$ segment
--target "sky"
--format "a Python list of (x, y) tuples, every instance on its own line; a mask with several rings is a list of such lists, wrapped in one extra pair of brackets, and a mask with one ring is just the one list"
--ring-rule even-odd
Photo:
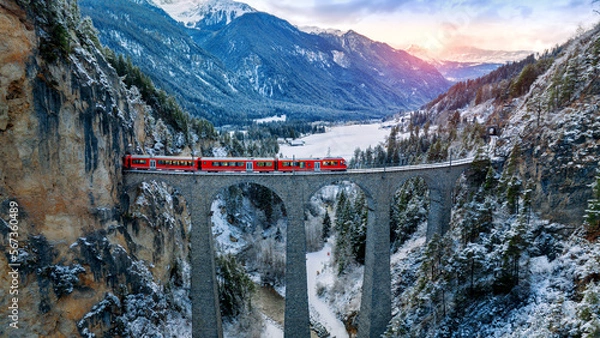
[(539, 52), (565, 42), (577, 33), (578, 28), (588, 29), (600, 20), (600, 15), (593, 10), (600, 10), (600, 4), (592, 6), (592, 0), (529, 1), (525, 0), (458, 0), (302, 0), (237, 0), (251, 6), (260, 11), (264, 11), (284, 19), (297, 26), (314, 26), (322, 28), (331, 28), (346, 31), (351, 29), (374, 40), (389, 43), (392, 47), (405, 49), (412, 45), (417, 45), (437, 54), (446, 48), (469, 46), (491, 50), (506, 50), (510, 51), (523, 50)]

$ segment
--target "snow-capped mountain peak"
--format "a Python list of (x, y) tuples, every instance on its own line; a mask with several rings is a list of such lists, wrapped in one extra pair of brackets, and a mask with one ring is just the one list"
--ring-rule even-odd
[(298, 29), (306, 33), (317, 35), (322, 34), (327, 34), (337, 36), (342, 36), (348, 32), (336, 29), (327, 29), (315, 26), (299, 26)]
[(151, 0), (157, 7), (161, 8), (175, 20), (182, 23), (187, 27), (200, 29), (216, 25), (220, 26), (229, 24), (232, 20), (249, 12), (256, 12), (256, 10), (248, 5), (230, 0)]

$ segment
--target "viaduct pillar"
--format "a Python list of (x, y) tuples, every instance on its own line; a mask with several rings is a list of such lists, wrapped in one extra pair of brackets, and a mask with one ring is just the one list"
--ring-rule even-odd
[(206, 338), (223, 338), (222, 322), (219, 303), (215, 263), (215, 253), (211, 226), (210, 207), (212, 202), (198, 185), (190, 185), (180, 184), (182, 196), (186, 199), (192, 222), (191, 241), (191, 282), (192, 316), (193, 320), (192, 329), (192, 336)]
[(434, 234), (443, 235), (449, 228), (451, 219), (452, 201), (452, 195), (456, 182), (465, 169), (464, 166), (447, 167), (441, 174), (442, 176), (430, 177), (432, 176), (424, 176), (430, 192), (430, 206), (428, 218), (428, 223), (426, 235), (427, 242), (430, 241)]
[(286, 281), (284, 335), (285, 338), (310, 338), (310, 327), (308, 297), (307, 282), (306, 257), (306, 234), (304, 221), (305, 211), (305, 186), (304, 182), (300, 182), (301, 178), (296, 178), (296, 180), (286, 179), (287, 187), (284, 191), (285, 196), (281, 196), (287, 211), (286, 260), (286, 273), (285, 277)]
[(452, 198), (452, 187), (439, 186), (430, 188), (430, 208), (428, 218), (428, 225), (426, 235), (427, 242), (429, 242), (435, 233), (442, 235), (448, 230), (451, 218)]
[[(384, 332), (391, 318), (391, 283), (390, 260), (390, 230), (389, 213), (392, 194), (386, 189), (376, 189), (377, 194), (375, 198), (370, 200), (367, 230), (366, 248), (362, 294), (360, 312), (358, 322), (358, 338), (378, 337)], [(383, 186), (389, 183), (382, 175), (380, 184)]]

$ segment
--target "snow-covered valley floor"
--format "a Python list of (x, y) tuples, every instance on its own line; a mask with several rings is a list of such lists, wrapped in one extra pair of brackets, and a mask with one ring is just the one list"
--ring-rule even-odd
[(362, 125), (338, 126), (330, 128), (326, 133), (318, 134), (312, 134), (301, 139), (305, 142), (304, 146), (300, 146), (280, 145), (280, 153), (285, 157), (313, 157), (340, 156), (348, 160), (352, 159), (355, 148), (367, 149), (369, 146), (374, 147), (385, 140), (390, 133), (390, 129), (383, 128), (381, 124), (366, 124)]
[(318, 286), (323, 285), (333, 285), (335, 277), (331, 268), (332, 252), (331, 246), (328, 241), (322, 250), (307, 254), (307, 270), (308, 290), (310, 313), (312, 319), (318, 322), (325, 327), (332, 337), (341, 338), (347, 338), (348, 336), (344, 325), (341, 320), (337, 318), (330, 306), (317, 295)]

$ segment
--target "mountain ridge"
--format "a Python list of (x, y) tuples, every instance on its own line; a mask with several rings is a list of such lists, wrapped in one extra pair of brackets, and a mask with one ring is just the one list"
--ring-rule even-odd
[[(235, 18), (228, 24), (204, 25), (205, 29), (190, 28), (176, 21), (152, 2), (129, 6), (126, 0), (106, 1), (81, 0), (81, 11), (97, 23), (101, 41), (117, 53), (129, 55), (134, 63), (151, 76), (157, 85), (178, 97), (183, 107), (196, 116), (204, 117), (217, 125), (249, 123), (252, 119), (284, 113), (292, 119), (315, 120), (359, 120), (379, 118), (401, 111), (415, 108), (432, 99), (449, 87), (450, 83), (438, 72), (416, 59), (398, 52), (394, 57), (405, 57), (391, 66), (376, 58), (371, 58), (378, 64), (370, 64), (358, 58), (358, 54), (366, 54), (366, 50), (357, 51), (355, 59), (344, 57), (350, 54), (338, 40), (305, 33), (283, 20), (266, 13), (250, 12)], [(181, 43), (177, 46), (165, 32), (172, 32)], [(157, 16), (152, 25), (146, 22), (150, 12)], [(425, 70), (424, 74), (409, 71), (413, 68)], [(385, 50), (379, 47), (380, 51), (393, 55), (392, 48)], [(366, 41), (363, 46), (372, 45), (372, 41), (360, 36)], [(129, 20), (125, 16), (143, 18), (137, 21)], [(108, 17), (124, 19), (108, 21)], [(222, 19), (228, 20), (229, 15), (222, 15)], [(262, 25), (270, 29), (256, 29)], [(418, 81), (422, 74), (424, 81)], [(400, 71), (404, 60), (404, 70)]]

